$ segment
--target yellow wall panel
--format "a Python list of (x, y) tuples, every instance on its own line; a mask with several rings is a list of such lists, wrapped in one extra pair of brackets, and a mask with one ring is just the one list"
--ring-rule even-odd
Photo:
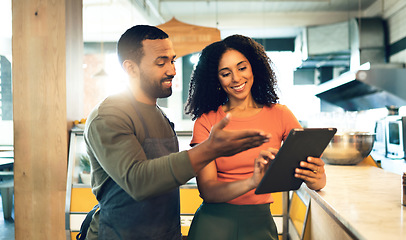
[(71, 240), (76, 240), (76, 235), (80, 232), (71, 232)]
[(272, 215), (282, 215), (283, 213), (283, 205), (282, 196), (282, 192), (275, 192), (277, 193), (272, 193), (272, 196), (274, 200), (274, 203), (271, 204), (270, 207)]
[(71, 207), (70, 212), (89, 212), (98, 202), (91, 190), (91, 188), (72, 188), (71, 203)]
[(302, 236), (303, 232), (303, 227), (305, 223), (306, 219), (307, 207), (306, 205), (294, 191), (293, 193), (290, 205), (289, 216), (295, 228), (299, 235), (300, 236)]
[(181, 232), (183, 236), (187, 236), (188, 234), (188, 233), (190, 226), (181, 226)]
[(199, 195), (199, 192), (197, 188), (180, 188), (180, 210), (181, 214), (194, 214), (201, 204), (202, 200)]

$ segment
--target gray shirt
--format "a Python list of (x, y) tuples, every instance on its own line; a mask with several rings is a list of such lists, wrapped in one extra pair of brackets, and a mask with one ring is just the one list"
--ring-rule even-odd
[[(110, 177), (132, 197), (138, 201), (150, 197), (158, 195), (162, 192), (170, 190), (180, 186), (196, 175), (192, 167), (187, 151), (175, 153), (162, 157), (148, 160), (141, 146), (145, 136), (145, 131), (135, 111), (135, 107), (145, 120), (150, 137), (155, 138), (165, 138), (172, 137), (174, 133), (167, 120), (156, 106), (135, 101), (131, 93), (127, 92), (108, 97), (97, 106), (93, 110), (88, 117), (84, 134), (86, 145), (92, 168), (92, 190), (98, 200), (102, 195), (103, 186)], [(94, 217), (90, 227), (98, 226), (93, 222), (98, 220)], [(91, 239), (89, 235), (87, 239)]]

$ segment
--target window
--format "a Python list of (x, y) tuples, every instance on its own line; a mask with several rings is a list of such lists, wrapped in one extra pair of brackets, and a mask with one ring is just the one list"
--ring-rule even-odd
[(1, 24), (0, 35), (0, 146), (5, 145), (9, 146), (13, 145), (13, 118), (12, 85), (12, 75), (11, 64), (12, 60), (11, 53), (11, 47), (12, 23), (12, 19), (11, 0), (2, 0), (0, 3), (0, 20)]
[(11, 69), (11, 62), (4, 56), (0, 56), (0, 117), (2, 121), (7, 121), (12, 120), (12, 96)]

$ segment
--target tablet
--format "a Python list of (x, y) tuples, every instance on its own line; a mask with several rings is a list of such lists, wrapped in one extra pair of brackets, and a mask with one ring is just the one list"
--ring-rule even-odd
[(298, 190), (304, 180), (294, 177), (295, 169), (300, 167), (300, 161), (305, 161), (310, 156), (319, 158), (335, 134), (337, 130), (336, 128), (295, 128), (297, 129), (292, 129), (276, 155), (275, 158), (270, 164), (263, 178), (256, 189), (255, 193), (260, 194), (285, 191)]

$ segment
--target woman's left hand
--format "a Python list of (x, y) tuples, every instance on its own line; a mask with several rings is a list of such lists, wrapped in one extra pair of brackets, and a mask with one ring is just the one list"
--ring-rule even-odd
[[(322, 159), (313, 157), (307, 157), (307, 162), (305, 161), (300, 162), (300, 166), (303, 168), (296, 168), (295, 173), (295, 177), (303, 179), (308, 187), (313, 190), (319, 190), (323, 188), (326, 184), (326, 176), (325, 172), (324, 163)], [(301, 169), (304, 168), (306, 169)]]

